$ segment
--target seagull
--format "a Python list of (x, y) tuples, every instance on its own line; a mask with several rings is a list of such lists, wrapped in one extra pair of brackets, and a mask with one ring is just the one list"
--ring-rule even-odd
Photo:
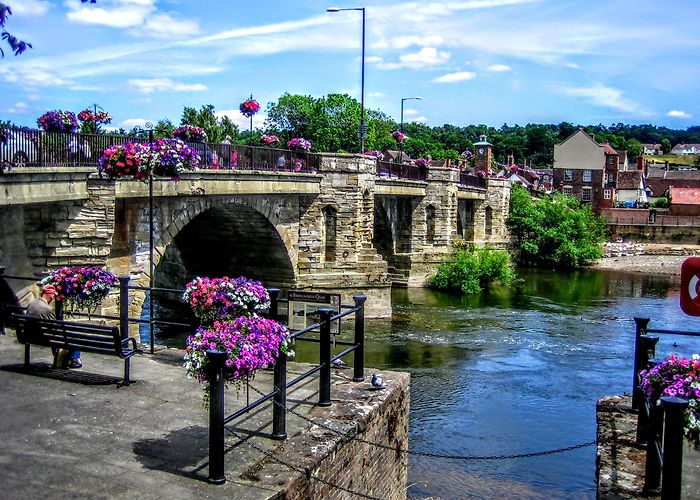
[(372, 375), (371, 383), (374, 389), (385, 389), (386, 385), (382, 378), (376, 374)]
[(347, 366), (347, 363), (341, 359), (336, 359), (330, 362), (335, 367), (340, 367)]

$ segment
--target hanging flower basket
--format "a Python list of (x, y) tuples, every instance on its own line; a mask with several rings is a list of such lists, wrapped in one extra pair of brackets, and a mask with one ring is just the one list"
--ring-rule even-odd
[(429, 166), (429, 162), (425, 159), (421, 158), (419, 158), (415, 160), (415, 165), (420, 168), (425, 168)]
[(107, 124), (112, 122), (112, 116), (108, 113), (104, 111), (100, 111), (96, 113), (89, 109), (83, 109), (77, 116), (78, 120), (82, 122), (92, 123), (99, 124)]
[(404, 133), (400, 131), (397, 130), (392, 133), (392, 137), (399, 143), (402, 143), (408, 139), (408, 136)]
[(264, 286), (258, 281), (248, 279), (244, 277), (232, 278), (227, 277), (216, 278), (197, 277), (187, 284), (183, 297), (190, 307), (202, 325), (210, 325), (217, 321), (231, 320), (239, 316), (253, 314), (267, 309), (270, 305), (270, 297)]
[(653, 404), (660, 404), (660, 398), (664, 396), (673, 396), (689, 400), (689, 405), (684, 414), (685, 423), (684, 431), (687, 438), (696, 448), (700, 448), (700, 358), (699, 354), (693, 354), (690, 359), (672, 355), (665, 361), (648, 370), (640, 371), (641, 381), (640, 388)]
[(67, 310), (71, 311), (85, 308), (89, 311), (95, 311), (108, 294), (112, 286), (118, 284), (118, 278), (108, 271), (95, 267), (82, 266), (80, 267), (63, 267), (54, 271), (48, 276), (40, 281), (40, 286), (53, 285), (58, 293), (56, 297), (56, 302), (62, 302)]
[(246, 117), (250, 118), (251, 117), (258, 112), (260, 108), (260, 104), (256, 101), (251, 98), (247, 99), (241, 103), (239, 108), (241, 113)]
[(291, 150), (303, 152), (308, 152), (311, 148), (311, 142), (303, 138), (294, 138), (287, 142), (287, 147)]
[(268, 145), (276, 144), (280, 142), (280, 140), (278, 136), (270, 134), (262, 134), (260, 138), (261, 143)]
[(78, 122), (75, 114), (69, 111), (55, 110), (44, 113), (37, 121), (39, 127), (46, 132), (54, 132), (67, 133), (74, 132), (78, 127)]
[(170, 177), (175, 179), (179, 178), (183, 171), (194, 170), (199, 167), (199, 157), (196, 151), (189, 147), (186, 143), (179, 139), (158, 139), (149, 145), (150, 150), (147, 158), (148, 166), (152, 171), (153, 175), (158, 176)]
[(98, 161), (98, 171), (100, 176), (106, 175), (109, 179), (115, 179), (127, 177), (132, 177), (137, 180), (147, 181), (149, 172), (148, 167), (150, 148), (147, 144), (141, 143), (126, 142), (124, 144), (112, 146), (104, 150), (103, 154)]
[(174, 129), (172, 133), (173, 137), (182, 141), (189, 142), (206, 142), (207, 138), (207, 135), (205, 131), (202, 127), (191, 125), (184, 125)]
[(207, 372), (206, 350), (218, 350), (227, 353), (224, 372), (227, 380), (235, 380), (253, 374), (256, 370), (273, 365), (280, 354), (288, 352), (288, 339), (290, 334), (288, 329), (276, 321), (255, 316), (241, 316), (229, 321), (217, 321), (211, 326), (198, 328), (195, 335), (188, 337), (186, 342), (185, 366), (188, 375), (195, 378), (200, 382), (206, 382)]

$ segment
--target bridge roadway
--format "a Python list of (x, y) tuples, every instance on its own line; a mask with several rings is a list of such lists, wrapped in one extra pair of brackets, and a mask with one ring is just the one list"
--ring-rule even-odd
[[(94, 167), (13, 168), (0, 175), (0, 262), (10, 275), (41, 275), (58, 266), (84, 264), (105, 266), (142, 284), (148, 283), (149, 232), (152, 219), (155, 239), (155, 279), (162, 286), (182, 287), (191, 276), (246, 275), (260, 280), (266, 285), (341, 292), (344, 303), (352, 303), (352, 294), (368, 295), (368, 317), (390, 315), (390, 288), (397, 285), (420, 286), (450, 250), (457, 236), (479, 244), (503, 245), (509, 241), (505, 223), (511, 190), (507, 181), (489, 180), (486, 188), (461, 185), (459, 171), (447, 168), (428, 168), (426, 181), (378, 177), (376, 160), (361, 155), (323, 154), (318, 173), (223, 170), (206, 170), (184, 173), (179, 180), (153, 178), (154, 214), (149, 214), (149, 184), (137, 181), (100, 179)], [(31, 289), (16, 289), (12, 292), (23, 301)]]

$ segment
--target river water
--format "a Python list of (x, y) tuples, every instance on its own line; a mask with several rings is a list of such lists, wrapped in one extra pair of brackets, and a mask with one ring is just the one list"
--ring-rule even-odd
[[(595, 403), (601, 396), (630, 392), (634, 344), (634, 316), (651, 317), (651, 327), (700, 331), (700, 319), (684, 315), (679, 308), (678, 278), (644, 276), (595, 271), (565, 273), (520, 270), (520, 284), (478, 296), (460, 297), (425, 289), (395, 290), (392, 320), (367, 321), (366, 363), (368, 375), (390, 369), (411, 372), (410, 451), (464, 457), (520, 454), (550, 450), (587, 443), (596, 440)], [(561, 453), (517, 459), (478, 460), (433, 458), (413, 454), (409, 455), (409, 498), (595, 498), (595, 445)], [(694, 338), (665, 336), (656, 347), (660, 358), (674, 352), (685, 355), (700, 351), (700, 341)], [(297, 342), (297, 361), (317, 361), (317, 345)]]

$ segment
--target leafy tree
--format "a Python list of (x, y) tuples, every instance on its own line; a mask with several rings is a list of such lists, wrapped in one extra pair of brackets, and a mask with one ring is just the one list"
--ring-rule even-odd
[(660, 144), (663, 154), (669, 154), (672, 148), (672, 144), (668, 138), (665, 138), (661, 140)]
[(642, 145), (637, 139), (632, 139), (627, 142), (625, 146), (631, 158), (637, 158), (643, 149)]
[[(207, 142), (220, 143), (228, 136), (236, 140), (239, 136), (238, 127), (227, 117), (223, 117), (222, 119), (218, 119), (215, 114), (215, 108), (212, 104), (202, 105), (199, 111), (192, 107), (184, 107), (180, 125), (186, 125), (186, 124), (198, 126), (203, 128), (207, 135)], [(162, 121), (165, 125), (166, 120), (160, 120), (159, 125)]]
[(600, 245), (605, 238), (605, 228), (603, 220), (594, 215), (588, 206), (583, 206), (573, 197), (557, 194), (552, 198), (536, 199), (531, 197), (525, 188), (514, 185), (511, 194), (511, 206), (508, 222), (512, 234), (518, 239), (521, 263), (538, 267), (577, 269), (602, 256)]
[(508, 251), (490, 248), (476, 248), (473, 244), (465, 245), (463, 241), (457, 240), (454, 252), (438, 268), (437, 273), (430, 281), (430, 287), (447, 291), (465, 294), (475, 294), (488, 289), (493, 283), (509, 284), (514, 280), (515, 275)]

